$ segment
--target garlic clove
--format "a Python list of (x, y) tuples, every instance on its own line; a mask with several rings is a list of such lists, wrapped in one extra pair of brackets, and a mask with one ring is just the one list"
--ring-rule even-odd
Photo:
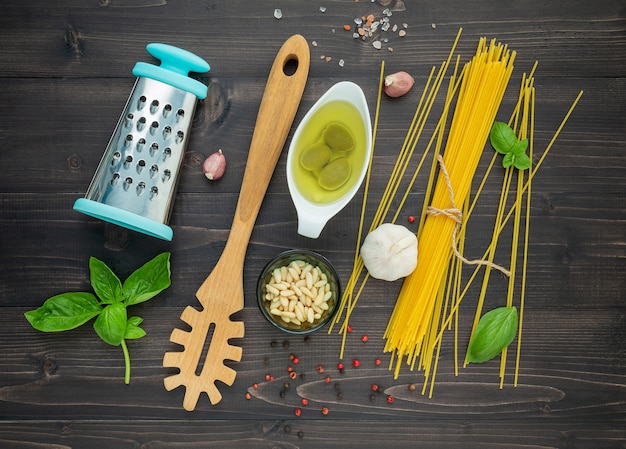
[(404, 226), (388, 223), (381, 225), (367, 235), (361, 247), (360, 253), (365, 266), (372, 277), (388, 281), (394, 281), (411, 274), (417, 265), (418, 249), (418, 244), (416, 235)]
[(414, 83), (414, 79), (411, 75), (404, 71), (400, 71), (393, 74), (387, 75), (384, 80), (384, 90), (386, 94), (390, 97), (395, 98), (399, 97), (407, 93), (412, 87)]
[(224, 155), (221, 149), (207, 157), (203, 163), (202, 168), (203, 172), (208, 180), (217, 180), (221, 178), (225, 171), (226, 165), (226, 160)]

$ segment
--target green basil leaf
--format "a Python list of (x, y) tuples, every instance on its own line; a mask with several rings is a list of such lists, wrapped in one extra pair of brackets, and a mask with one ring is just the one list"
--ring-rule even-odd
[(502, 164), (504, 168), (507, 168), (514, 164), (515, 159), (515, 155), (512, 153), (508, 153), (504, 155), (502, 162)]
[(124, 337), (126, 331), (127, 313), (125, 306), (121, 303), (115, 303), (106, 306), (102, 311), (94, 323), (94, 329), (101, 339), (110, 344), (116, 346), (120, 345)]
[(127, 323), (134, 326), (138, 326), (143, 322), (143, 318), (142, 318), (138, 316), (133, 316), (129, 318), (128, 317)]
[(126, 328), (124, 338), (128, 340), (137, 339), (141, 338), (147, 334), (138, 324), (134, 324), (131, 322), (133, 318), (140, 318), (138, 317), (132, 317), (128, 319)]
[(91, 257), (89, 261), (90, 275), (91, 284), (96, 294), (104, 304), (111, 304), (121, 300), (122, 292), (122, 285), (119, 279), (104, 262), (101, 261), (94, 257)]
[(530, 168), (531, 166), (531, 161), (528, 155), (524, 154), (522, 154), (515, 157), (515, 161), (514, 164), (517, 169), (521, 170), (525, 170)]
[(495, 151), (501, 154), (506, 154), (510, 152), (513, 147), (517, 142), (517, 137), (512, 129), (505, 123), (496, 121), (492, 126), (490, 134), (490, 142)]
[(127, 306), (137, 304), (146, 301), (150, 299), (168, 287), (171, 283), (170, 276), (170, 253), (166, 252), (157, 256), (138, 269), (129, 276), (123, 284), (124, 302)]
[(482, 363), (492, 359), (496, 356), (513, 341), (517, 332), (518, 318), (517, 309), (514, 307), (501, 307), (491, 310), (482, 316), (469, 344), (467, 358), (470, 363)]
[(66, 293), (52, 297), (46, 300), (42, 306), (34, 310), (25, 313), (25, 317), (35, 329), (45, 332), (53, 332), (69, 330), (78, 327), (97, 315), (102, 312), (102, 307), (95, 296), (90, 293), (79, 292), (75, 293)]
[(523, 139), (516, 142), (511, 148), (510, 152), (517, 156), (518, 156), (525, 153), (528, 147), (528, 141), (527, 139)]

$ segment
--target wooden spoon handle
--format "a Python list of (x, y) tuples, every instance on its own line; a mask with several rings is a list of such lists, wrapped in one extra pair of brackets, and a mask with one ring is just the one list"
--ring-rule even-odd
[[(309, 47), (305, 39), (300, 35), (293, 35), (283, 44), (276, 57), (272, 66), (258, 113), (232, 229), (231, 234), (236, 232), (237, 240), (244, 241), (247, 246), (256, 218), (299, 105), (308, 76), (310, 61)], [(284, 70), (294, 67), (295, 71), (289, 74)]]

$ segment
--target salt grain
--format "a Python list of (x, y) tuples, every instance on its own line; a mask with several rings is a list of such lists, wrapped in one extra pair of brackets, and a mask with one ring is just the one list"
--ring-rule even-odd
[(281, 9), (278, 9), (278, 8), (274, 10), (274, 17), (277, 19), (281, 19), (283, 15)]
[(403, 37), (406, 36), (406, 31), (404, 30), (400, 30), (398, 34), (399, 37)]
[(338, 64), (340, 67), (344, 67), (345, 63), (344, 59), (340, 59), (338, 63)]
[(319, 9), (321, 13), (325, 13), (327, 9), (326, 7), (322, 6), (321, 5)]
[(377, 49), (381, 49), (382, 47), (382, 43), (379, 41), (377, 40), (372, 43), (373, 47)]

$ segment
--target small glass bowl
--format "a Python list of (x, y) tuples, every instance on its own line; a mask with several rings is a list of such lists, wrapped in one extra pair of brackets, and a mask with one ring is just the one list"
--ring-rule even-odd
[[(258, 279), (257, 288), (257, 299), (259, 308), (266, 319), (277, 328), (287, 333), (294, 334), (309, 334), (322, 328), (335, 316), (339, 309), (338, 304), (340, 296), (340, 287), (338, 275), (330, 262), (324, 256), (309, 250), (288, 250), (278, 255), (266, 265)], [(294, 261), (301, 261), (319, 269), (326, 277), (329, 286), (330, 296), (327, 303), (329, 308), (321, 312), (321, 316), (310, 323), (307, 319), (301, 322), (285, 321), (282, 317), (271, 313), (271, 301), (265, 299), (268, 292), (266, 285), (273, 279), (273, 273), (276, 268), (287, 267)], [(306, 295), (301, 296), (306, 299)]]

